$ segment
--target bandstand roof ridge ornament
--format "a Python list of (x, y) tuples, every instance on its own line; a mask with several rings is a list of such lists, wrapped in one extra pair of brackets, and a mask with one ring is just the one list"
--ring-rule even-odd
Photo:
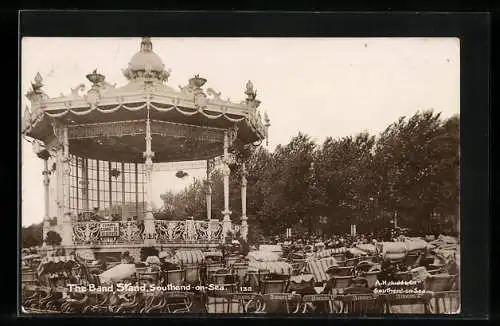
[(43, 142), (49, 147), (54, 141), (55, 137), (52, 126), (54, 122), (68, 128), (69, 146), (71, 154), (95, 159), (126, 162), (143, 162), (142, 153), (145, 149), (143, 140), (146, 130), (146, 118), (149, 111), (153, 151), (158, 154), (154, 157), (156, 162), (170, 162), (202, 160), (222, 155), (222, 147), (225, 131), (237, 127), (237, 141), (244, 144), (255, 144), (267, 139), (268, 120), (263, 121), (259, 108), (261, 103), (251, 81), (247, 82), (244, 93), (247, 97), (239, 103), (221, 99), (221, 94), (212, 88), (204, 89), (207, 79), (197, 74), (188, 79), (188, 83), (177, 90), (167, 85), (171, 70), (166, 68), (160, 56), (153, 51), (153, 43), (149, 37), (142, 37), (139, 51), (133, 55), (127, 67), (123, 72), (128, 82), (124, 85), (118, 86), (108, 83), (105, 76), (96, 69), (85, 76), (91, 85), (88, 89), (82, 82), (75, 88), (70, 88), (70, 94), (51, 98), (43, 92), (43, 81), (40, 74), (36, 75), (26, 96), (31, 104), (23, 116), (23, 134)]

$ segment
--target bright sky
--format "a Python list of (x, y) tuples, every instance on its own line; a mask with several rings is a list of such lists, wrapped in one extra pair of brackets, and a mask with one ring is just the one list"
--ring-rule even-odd
[[(246, 81), (252, 80), (262, 103), (260, 108), (268, 113), (271, 120), (269, 148), (274, 149), (277, 144), (285, 144), (300, 131), (309, 135), (320, 144), (327, 136), (338, 137), (352, 135), (362, 131), (379, 133), (401, 116), (409, 116), (420, 110), (433, 109), (447, 117), (459, 113), (460, 75), (459, 40), (453, 38), (214, 38), (152, 38), (153, 49), (163, 60), (166, 67), (172, 69), (168, 84), (173, 87), (184, 86), (193, 75), (198, 74), (208, 80), (206, 86), (221, 92), (223, 98), (229, 97), (232, 101), (238, 103), (245, 98), (244, 92)], [(127, 82), (121, 71), (140, 47), (140, 38), (22, 38), (21, 91), (25, 94), (37, 72), (42, 74), (45, 92), (51, 97), (69, 93), (70, 89), (83, 82), (90, 87), (85, 75), (96, 69), (106, 76), (106, 81), (119, 86)], [(22, 173), (23, 225), (40, 222), (44, 211), (42, 178), (43, 162), (35, 156), (29, 143), (23, 141), (22, 156), (23, 160)], [(174, 176), (175, 171), (154, 173), (153, 193), (155, 206), (161, 207), (160, 194), (167, 190), (180, 190), (193, 179), (180, 180)], [(204, 170), (190, 171), (191, 177), (202, 177)], [(23, 112), (28, 102), (24, 97), (21, 106)]]

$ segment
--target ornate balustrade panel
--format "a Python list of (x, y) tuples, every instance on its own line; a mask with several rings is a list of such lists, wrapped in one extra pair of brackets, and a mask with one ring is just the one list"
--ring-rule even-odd
[(126, 222), (120, 222), (120, 235), (119, 239), (121, 243), (143, 243), (144, 224), (142, 222), (132, 221), (128, 221)]
[(91, 244), (95, 245), (100, 244), (139, 244), (143, 242), (144, 223), (140, 221), (121, 221), (119, 222), (79, 222), (73, 223), (73, 242), (78, 245), (85, 244)]
[(216, 221), (212, 222), (204, 221), (195, 221), (191, 220), (181, 221), (171, 221), (155, 220), (155, 228), (157, 236), (157, 240), (161, 243), (176, 242), (194, 242), (198, 243), (203, 242), (219, 242), (223, 240), (222, 233), (222, 222)]
[[(124, 244), (142, 244), (144, 241), (144, 223), (141, 221), (121, 221), (117, 222), (73, 222), (73, 242), (77, 245), (101, 245)], [(209, 243), (220, 242), (224, 240), (222, 222), (218, 221), (195, 221), (191, 220), (179, 221), (174, 221), (154, 220), (155, 226), (156, 238), (159, 243)]]
[(196, 232), (196, 238), (201, 241), (209, 241), (212, 239), (210, 231), (210, 225), (208, 221), (196, 221), (194, 224), (195, 234)]
[(224, 241), (225, 239), (225, 237), (223, 231), (223, 226), (222, 222), (214, 221), (210, 221), (209, 224), (209, 237), (212, 239), (220, 241)]
[(186, 226), (185, 225), (185, 221), (171, 221), (155, 220), (155, 229), (158, 241), (163, 243), (167, 242), (184, 241), (185, 237)]
[(73, 224), (73, 242), (76, 244), (91, 244), (100, 242), (99, 241), (100, 222), (77, 222)]

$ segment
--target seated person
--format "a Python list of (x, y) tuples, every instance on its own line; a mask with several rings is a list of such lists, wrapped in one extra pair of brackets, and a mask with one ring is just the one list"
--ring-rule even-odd
[(172, 255), (170, 254), (163, 256), (160, 259), (161, 263), (160, 267), (161, 271), (165, 271), (178, 270), (180, 267), (174, 259)]
[(105, 261), (102, 259), (97, 259), (97, 260), (95, 264), (97, 267), (98, 265), (101, 271), (105, 271), (107, 266)]
[(153, 273), (160, 272), (161, 270), (161, 266), (153, 263), (151, 265), (150, 263), (146, 270), (147, 273)]
[(378, 276), (378, 280), (383, 281), (383, 280), (390, 281), (394, 280), (396, 276), (394, 276), (397, 271), (397, 265), (393, 264), (388, 261), (383, 261), (381, 265), (381, 272)]
[(350, 287), (346, 288), (344, 293), (347, 295), (354, 294), (370, 294), (374, 292), (372, 290), (368, 288), (368, 281), (364, 278), (356, 278), (354, 279), (353, 279)]
[(124, 264), (134, 264), (134, 258), (130, 256), (129, 252), (127, 251), (125, 251), (122, 255), (121, 263)]

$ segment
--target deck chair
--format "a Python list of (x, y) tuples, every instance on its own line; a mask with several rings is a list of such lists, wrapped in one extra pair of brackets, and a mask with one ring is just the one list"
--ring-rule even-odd
[(212, 275), (212, 279), (210, 281), (214, 283), (215, 284), (230, 284), (237, 283), (237, 279), (235, 275), (231, 273), (217, 273), (217, 272)]
[(345, 257), (345, 254), (343, 253), (336, 253), (338, 254), (333, 254), (332, 257), (338, 262), (339, 266), (346, 266), (342, 263), (346, 261)]
[(205, 306), (207, 313), (238, 313), (257, 312), (262, 309), (263, 301), (260, 295), (256, 293), (233, 293), (226, 291), (215, 291), (215, 292), (208, 294), (205, 302)]
[(362, 273), (368, 272), (374, 264), (368, 261), (363, 261), (359, 263), (358, 264), (355, 269), (357, 272)]
[(200, 282), (200, 276), (199, 265), (197, 264), (187, 264), (182, 267), (183, 270), (184, 268), (185, 274), (185, 282), (191, 284), (195, 284), (199, 282)]
[(369, 256), (363, 257), (359, 260), (375, 263), (377, 261), (377, 257), (373, 255)]
[(289, 280), (281, 279), (283, 280), (263, 280), (260, 289), (262, 293), (262, 294), (279, 293), (284, 293), (288, 287), (289, 283)]
[(345, 260), (344, 265), (346, 267), (352, 267), (356, 266), (359, 261), (360, 258), (358, 257), (354, 258), (352, 258)]
[(295, 261), (291, 264), (292, 268), (292, 275), (298, 275), (303, 272), (306, 266), (307, 266), (307, 262), (305, 260), (301, 260), (299, 261)]
[(161, 275), (160, 272), (141, 272), (143, 273), (139, 273), (137, 278), (138, 278), (139, 283), (144, 284), (152, 284), (156, 285), (159, 283), (160, 275)]
[(428, 293), (421, 294), (419, 293), (408, 293), (406, 294), (389, 294), (385, 296), (385, 305), (384, 312), (389, 314), (393, 313), (398, 314), (424, 314), (429, 312), (428, 305), (429, 307), (429, 302), (432, 296)]
[(165, 297), (166, 301), (165, 308), (166, 312), (171, 313), (184, 313), (189, 312), (193, 304), (194, 300), (194, 294), (191, 292), (165, 292)]
[(450, 291), (456, 278), (456, 276), (454, 275), (438, 274), (436, 275), (431, 275), (426, 278), (425, 283), (425, 289), (434, 292), (439, 292)]
[(350, 276), (354, 275), (354, 272), (355, 268), (351, 266), (347, 267), (343, 267), (333, 266), (327, 269), (327, 273), (328, 273), (335, 276)]
[(343, 289), (348, 288), (351, 284), (354, 277), (355, 276), (335, 276), (331, 277), (334, 279), (334, 289)]
[(297, 294), (285, 293), (271, 293), (262, 295), (263, 303), (258, 313), (283, 313), (292, 314), (300, 312), (301, 302), (301, 296)]
[(211, 280), (212, 276), (217, 270), (224, 269), (225, 267), (223, 264), (219, 263), (216, 263), (212, 264), (207, 264), (206, 267), (206, 281), (207, 281)]
[(413, 252), (407, 254), (404, 259), (404, 263), (406, 266), (410, 266), (413, 267), (417, 262), (421, 254), (418, 252)]
[(431, 275), (441, 274), (442, 273), (441, 269), (430, 269), (426, 271)]
[(435, 292), (433, 297), (430, 299), (428, 307), (428, 312), (432, 314), (455, 314), (460, 313), (461, 307), (460, 291), (446, 291), (444, 292)]
[(400, 281), (408, 281), (412, 280), (412, 274), (408, 271), (404, 271), (406, 272), (396, 272), (394, 275), (395, 280)]
[(165, 283), (166, 284), (171, 284), (177, 286), (179, 286), (184, 285), (185, 277), (185, 270), (183, 269), (180, 269), (176, 270), (171, 270), (162, 272)]
[(334, 299), (335, 297), (329, 294), (318, 294), (314, 295), (304, 295), (302, 298), (301, 309), (301, 313), (334, 313), (339, 312), (339, 306), (335, 304)]
[(34, 285), (39, 284), (36, 270), (22, 270), (22, 284), (29, 284)]
[(384, 303), (379, 296), (372, 294), (353, 294), (351, 295), (345, 295), (337, 297), (335, 301), (340, 301), (341, 303), (340, 313), (359, 314), (381, 314), (384, 310)]
[(233, 272), (236, 276), (238, 278), (238, 282), (241, 286), (242, 285), (245, 279), (245, 276), (247, 272), (248, 268), (248, 263), (234, 263), (232, 267)]
[(230, 267), (231, 266), (235, 263), (236, 263), (241, 260), (241, 257), (239, 256), (231, 256), (226, 259), (226, 265)]
[(268, 270), (261, 270), (257, 271), (251, 271), (247, 272), (246, 277), (245, 284), (252, 289), (253, 292), (260, 292), (260, 287), (262, 283), (263, 280), (267, 278), (270, 273)]
[(366, 279), (368, 283), (368, 288), (372, 288), (376, 286), (375, 285), (378, 279), (378, 275), (381, 273), (378, 271), (374, 271), (370, 272), (364, 272), (360, 273), (360, 276)]

